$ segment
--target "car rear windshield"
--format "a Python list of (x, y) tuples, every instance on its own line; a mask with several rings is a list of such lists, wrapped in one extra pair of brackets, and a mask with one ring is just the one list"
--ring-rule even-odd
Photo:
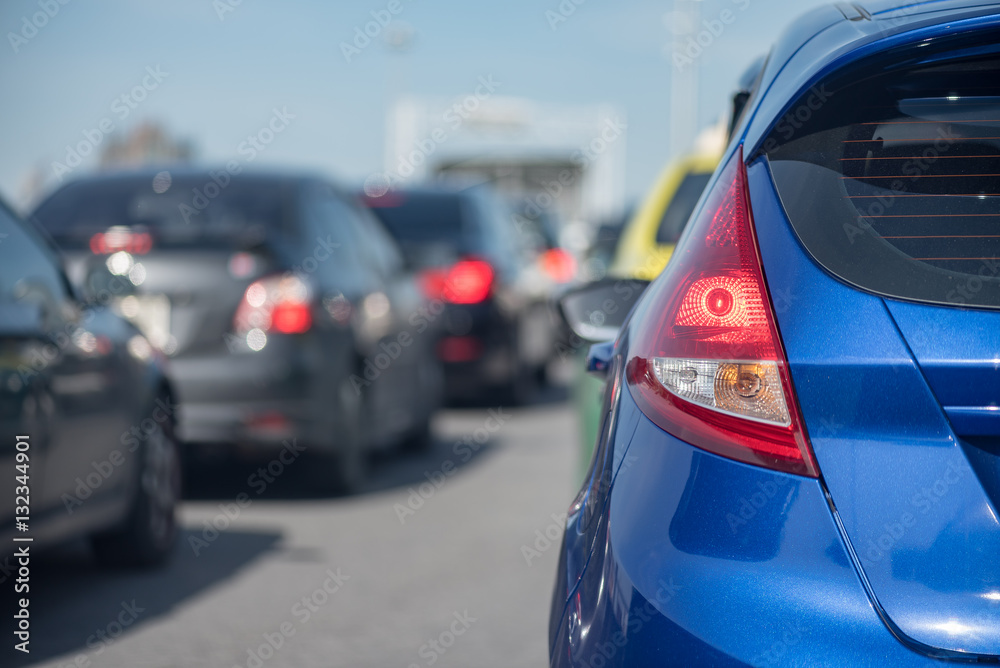
[(665, 210), (656, 235), (656, 243), (661, 244), (676, 244), (685, 228), (686, 224), (711, 176), (711, 173), (689, 173), (685, 175)]
[(156, 246), (243, 246), (255, 243), (288, 226), (289, 201), (287, 185), (282, 180), (259, 178), (234, 178), (222, 187), (208, 176), (198, 177), (172, 178), (165, 172), (155, 176), (99, 179), (69, 184), (44, 201), (32, 216), (61, 246), (68, 248), (85, 247), (93, 236), (115, 226), (150, 232)]
[[(762, 146), (784, 207), (797, 235), (814, 258), (832, 273), (861, 288), (887, 296), (943, 304), (1000, 308), (1000, 56), (971, 56), (973, 41), (966, 39), (962, 56), (943, 50), (921, 50), (918, 67), (913, 47), (863, 69), (854, 69), (808, 90), (776, 124)], [(988, 42), (997, 43), (995, 33)]]
[(434, 244), (438, 243), (459, 244), (466, 233), (465, 228), (462, 201), (459, 195), (443, 193), (412, 193), (392, 191), (380, 197), (367, 197), (363, 200), (382, 221), (398, 241), (405, 245)]

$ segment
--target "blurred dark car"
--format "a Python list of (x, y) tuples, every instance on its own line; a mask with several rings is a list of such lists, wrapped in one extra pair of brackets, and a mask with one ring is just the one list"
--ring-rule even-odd
[[(76, 296), (63, 272), (56, 253), (41, 236), (0, 204), (0, 473), (5, 494), (0, 495), (1, 538), (5, 546), (36, 548), (89, 535), (98, 560), (106, 565), (133, 566), (153, 565), (167, 558), (176, 540), (175, 506), (180, 493), (180, 453), (175, 436), (173, 391), (164, 372), (163, 360), (134, 327), (98, 304), (85, 303)], [(31, 539), (20, 543), (11, 541), (16, 536)]]
[(410, 264), (420, 270), (421, 285), (440, 313), (443, 329), (435, 355), (444, 363), (446, 394), (453, 401), (498, 395), (505, 401), (520, 403), (528, 402), (541, 382), (545, 380), (546, 368), (554, 352), (554, 316), (547, 302), (549, 286), (518, 242), (508, 207), (483, 187), (455, 189), (439, 188), (389, 190), (379, 196), (364, 196), (364, 201), (399, 241)]
[(291, 446), (307, 448), (317, 482), (347, 492), (363, 481), (370, 450), (404, 443), (421, 446), (429, 441), (430, 418), (441, 396), (441, 370), (430, 351), (434, 336), (420, 332), (408, 319), (426, 303), (392, 239), (372, 215), (354, 199), (319, 178), (281, 173), (241, 173), (171, 170), (96, 176), (65, 185), (40, 205), (33, 215), (72, 259), (76, 279), (89, 283), (109, 272), (124, 277), (131, 290), (115, 296), (116, 307), (145, 331), (153, 343), (171, 358), (182, 409), (179, 434), (196, 451), (235, 445), (244, 455), (265, 456)]

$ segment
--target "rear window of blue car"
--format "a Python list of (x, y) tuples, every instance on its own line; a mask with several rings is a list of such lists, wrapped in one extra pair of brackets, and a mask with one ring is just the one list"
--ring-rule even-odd
[(810, 89), (779, 119), (762, 145), (783, 205), (797, 235), (813, 257), (830, 272), (863, 289), (888, 296), (933, 303), (1000, 308), (1000, 56), (970, 55), (971, 39), (960, 57), (943, 51), (919, 51), (921, 65), (914, 67), (916, 47), (883, 55), (882, 59), (854, 68)]

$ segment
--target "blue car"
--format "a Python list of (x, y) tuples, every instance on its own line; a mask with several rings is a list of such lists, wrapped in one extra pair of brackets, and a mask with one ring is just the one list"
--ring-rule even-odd
[(597, 343), (590, 351), (589, 369), (608, 378), (602, 425), (589, 475), (569, 512), (552, 603), (549, 634), (551, 666), (920, 666), (949, 661), (1000, 663), (1000, 26), (1000, 4), (947, 0), (906, 5), (891, 2), (831, 5), (798, 18), (773, 48), (741, 112), (731, 142), (665, 272), (629, 307), (643, 287), (630, 282), (605, 282), (578, 289), (562, 299), (563, 314), (576, 333)]

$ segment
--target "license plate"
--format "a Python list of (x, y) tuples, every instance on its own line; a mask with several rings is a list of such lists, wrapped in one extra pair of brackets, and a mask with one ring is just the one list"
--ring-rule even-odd
[(167, 350), (171, 344), (170, 321), (171, 303), (165, 295), (130, 295), (118, 300), (116, 307), (116, 311), (135, 325), (149, 341), (152, 345), (161, 350)]

